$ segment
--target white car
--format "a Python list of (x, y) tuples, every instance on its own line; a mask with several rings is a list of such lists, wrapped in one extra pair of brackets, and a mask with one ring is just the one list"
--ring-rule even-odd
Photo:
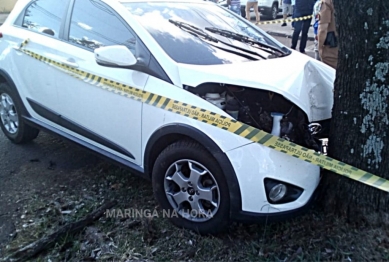
[[(213, 112), (225, 119), (236, 119), (249, 125), (314, 150), (320, 150), (320, 141), (314, 136), (318, 126), (331, 118), (334, 70), (318, 61), (290, 50), (244, 19), (215, 4), (197, 0), (141, 0), (137, 1), (117, 0), (19, 0), (14, 9), (0, 29), (0, 107), (1, 127), (5, 135), (16, 144), (33, 140), (41, 129), (56, 133), (122, 165), (151, 180), (156, 199), (163, 210), (177, 213), (170, 218), (174, 224), (203, 233), (215, 233), (224, 230), (231, 221), (272, 221), (296, 214), (309, 205), (320, 180), (320, 168), (244, 138), (220, 127), (173, 112), (165, 110), (159, 96)], [(148, 93), (147, 101), (138, 98)]]
[[(258, 11), (263, 15), (271, 18), (272, 19), (277, 19), (278, 15), (282, 12), (282, 5), (283, 1), (281, 0), (258, 0)], [(241, 13), (242, 17), (246, 17), (246, 6), (247, 0), (240, 0), (241, 6)], [(227, 2), (227, 0), (222, 0), (218, 2), (218, 4), (224, 7), (228, 7)], [(255, 12), (254, 11), (252, 7), (251, 9), (251, 13)]]

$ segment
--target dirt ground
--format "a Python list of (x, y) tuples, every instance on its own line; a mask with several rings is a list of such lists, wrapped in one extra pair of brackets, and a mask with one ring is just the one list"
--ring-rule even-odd
[[(17, 234), (16, 229), (25, 222), (21, 217), (26, 217), (30, 212), (34, 212), (31, 205), (37, 199), (44, 204), (45, 200), (48, 204), (55, 199), (57, 195), (68, 188), (72, 189), (76, 189), (80, 186), (79, 182), (83, 179), (93, 180), (93, 174), (88, 173), (88, 169), (101, 163), (100, 159), (89, 153), (79, 147), (53, 136), (43, 133), (33, 142), (25, 145), (14, 145), (0, 132), (0, 224), (0, 255), (8, 242), (15, 238)], [(28, 220), (26, 224), (31, 224)]]
[(0, 258), (5, 258), (19, 248), (53, 232), (62, 226), (78, 220), (107, 201), (115, 199), (119, 202), (115, 210), (137, 209), (142, 210), (159, 211), (152, 217), (145, 218), (119, 216), (112, 218), (105, 216), (76, 234), (63, 237), (46, 251), (36, 257), (31, 261), (238, 261), (352, 261), (389, 260), (389, 231), (387, 225), (351, 225), (342, 220), (332, 216), (328, 216), (317, 206), (311, 209), (307, 214), (282, 223), (255, 225), (232, 224), (228, 232), (217, 236), (200, 236), (195, 233), (175, 227), (167, 219), (163, 218), (152, 193), (150, 182), (132, 175), (129, 172), (104, 161), (74, 144), (42, 132), (34, 142), (23, 146), (11, 144), (0, 132)]

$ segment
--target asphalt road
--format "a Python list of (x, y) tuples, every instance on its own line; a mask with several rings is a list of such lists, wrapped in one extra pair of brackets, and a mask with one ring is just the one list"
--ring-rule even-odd
[[(314, 46), (314, 42), (312, 41), (307, 41), (306, 51), (306, 55), (307, 55), (313, 58), (315, 57)], [(286, 37), (283, 37), (273, 36), (274, 38), (286, 46), (289, 47), (291, 46), (291, 39)]]

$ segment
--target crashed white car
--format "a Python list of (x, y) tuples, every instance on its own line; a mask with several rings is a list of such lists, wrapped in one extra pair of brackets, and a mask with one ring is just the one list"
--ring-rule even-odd
[[(315, 60), (290, 50), (246, 20), (215, 4), (199, 0), (149, 0), (145, 1), (89, 0), (20, 0), (0, 30), (0, 107), (1, 127), (5, 135), (14, 143), (28, 142), (36, 138), (40, 129), (56, 133), (125, 166), (151, 180), (156, 199), (164, 211), (170, 211), (173, 224), (203, 233), (215, 233), (224, 230), (231, 221), (272, 221), (296, 214), (310, 204), (320, 180), (319, 167), (261, 145), (223, 129), (156, 106), (158, 101), (145, 102), (125, 96), (99, 82), (103, 79), (175, 100), (210, 111), (230, 119), (234, 118), (249, 125), (314, 150), (320, 151), (320, 140), (316, 136), (320, 125), (331, 118), (334, 70)], [(86, 81), (68, 72), (85, 72)]]

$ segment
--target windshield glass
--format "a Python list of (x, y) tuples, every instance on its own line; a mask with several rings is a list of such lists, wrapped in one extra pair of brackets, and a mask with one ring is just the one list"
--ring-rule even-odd
[[(205, 30), (205, 27), (214, 27), (230, 31), (250, 37), (261, 42), (279, 48), (283, 46), (274, 42), (257, 30), (255, 26), (236, 15), (217, 5), (200, 3), (183, 3), (171, 2), (139, 3), (122, 3), (136, 18), (173, 60), (180, 63), (202, 65), (222, 64), (252, 61), (245, 57), (227, 51), (217, 47), (191, 34), (170, 22), (169, 19), (184, 22), (192, 25), (204, 30), (207, 34), (236, 46), (252, 51), (267, 57), (269, 54), (265, 52), (238, 41), (227, 38), (217, 35)], [(232, 50), (247, 55), (244, 51), (239, 51), (231, 47), (218, 43), (218, 46), (228, 50)]]

